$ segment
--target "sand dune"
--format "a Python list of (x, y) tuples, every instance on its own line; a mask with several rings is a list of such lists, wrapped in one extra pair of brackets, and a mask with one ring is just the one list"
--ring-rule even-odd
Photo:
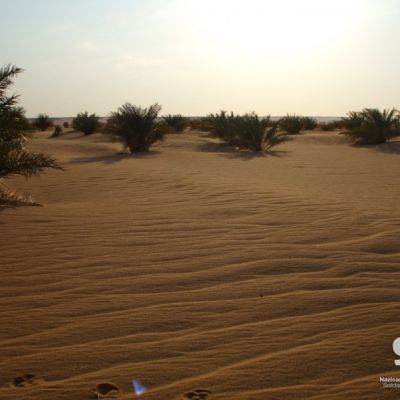
[(112, 383), (119, 388), (118, 399), (135, 398), (130, 381), (138, 377), (150, 390), (140, 398), (157, 400), (184, 399), (268, 400), (301, 399), (323, 400), (366, 399), (398, 399), (400, 391), (382, 388), (379, 376), (400, 377), (400, 369), (394, 365), (393, 340), (399, 336), (400, 267), (400, 141), (374, 147), (351, 147), (343, 136), (333, 133), (309, 133), (284, 144), (267, 158), (233, 151), (208, 135), (196, 132), (170, 136), (147, 155), (131, 156), (117, 153), (121, 147), (98, 134), (86, 138), (72, 133), (50, 141), (45, 134), (37, 134), (29, 147), (55, 155), (67, 170), (53, 171), (33, 180), (13, 179), (9, 184), (31, 194), (45, 206), (10, 209), (0, 212), (1, 254), (0, 399), (63, 400), (96, 398), (91, 389), (100, 383)]

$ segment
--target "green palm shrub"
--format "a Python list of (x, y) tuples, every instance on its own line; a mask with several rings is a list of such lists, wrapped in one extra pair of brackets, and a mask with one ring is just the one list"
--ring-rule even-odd
[(335, 128), (333, 124), (328, 122), (322, 122), (318, 124), (319, 129), (322, 131), (334, 131)]
[(333, 131), (342, 127), (342, 122), (340, 121), (331, 121), (329, 122), (322, 122), (318, 124), (318, 128), (322, 131)]
[(162, 139), (165, 132), (165, 126), (158, 121), (158, 115), (162, 108), (157, 103), (152, 105), (147, 108), (142, 108), (125, 102), (116, 112), (112, 112), (107, 122), (106, 131), (112, 135), (118, 138), (123, 142), (125, 147), (132, 153), (148, 151), (154, 143)]
[(169, 114), (167, 115), (162, 117), (162, 120), (168, 129), (169, 131), (176, 132), (176, 133), (181, 132), (188, 126), (188, 119), (179, 114), (171, 115), (173, 114)]
[[(7, 117), (10, 121), (14, 121), (12, 122), (14, 129), (15, 129), (19, 131), (25, 131), (23, 132), (29, 131), (33, 128), (32, 127), (25, 115), (25, 111), (22, 107), (14, 106), (16, 105), (9, 107), (7, 111)], [(3, 118), (5, 115), (4, 113)], [(17, 99), (17, 97), (14, 98)]]
[(87, 112), (82, 112), (77, 114), (75, 118), (72, 121), (72, 127), (76, 130), (82, 132), (86, 135), (89, 135), (94, 133), (99, 130), (101, 123), (100, 125), (99, 117), (95, 114), (90, 114), (86, 111)]
[(208, 118), (206, 117), (197, 117), (195, 118), (191, 118), (188, 120), (188, 124), (190, 128), (190, 129), (195, 130), (203, 131), (204, 132), (208, 132), (212, 130), (212, 126), (211, 126)]
[(236, 129), (235, 120), (236, 116), (232, 112), (228, 115), (226, 111), (220, 111), (220, 114), (211, 114), (207, 116), (207, 122), (211, 128), (211, 132), (226, 142), (230, 143), (230, 142), (234, 141), (235, 133)]
[(287, 135), (278, 133), (278, 123), (271, 123), (270, 117), (261, 118), (255, 113), (250, 114), (245, 114), (242, 116), (238, 116), (234, 117), (233, 123), (235, 127), (235, 133), (233, 137), (232, 144), (236, 145), (237, 147), (247, 149), (254, 152), (266, 152), (276, 145), (287, 140)]
[(350, 128), (346, 131), (346, 134), (353, 138), (357, 144), (378, 144), (383, 143), (396, 136), (400, 136), (399, 117), (398, 111), (394, 108), (381, 110), (374, 108), (367, 108), (359, 113), (362, 117), (362, 123), (358, 126)]
[(302, 129), (309, 130), (314, 130), (317, 126), (317, 121), (315, 118), (309, 117), (303, 117), (302, 120)]
[(294, 115), (287, 114), (286, 116), (282, 118), (279, 122), (279, 127), (283, 130), (290, 134), (298, 134), (301, 130), (303, 126), (302, 119), (301, 117)]
[(287, 135), (278, 133), (278, 123), (272, 123), (270, 117), (260, 118), (256, 113), (245, 114), (241, 116), (232, 113), (228, 114), (223, 110), (218, 114), (211, 114), (209, 117), (210, 124), (212, 125), (212, 131), (220, 138), (227, 143), (235, 146), (241, 149), (247, 149), (254, 152), (266, 152), (274, 146), (287, 140)]
[(35, 121), (34, 124), (35, 127), (40, 130), (43, 131), (47, 130), (48, 128), (52, 126), (52, 123), (48, 115), (43, 113), (42, 113), (37, 116)]
[(335, 120), (330, 122), (330, 124), (332, 124), (333, 127), (334, 125), (334, 129), (343, 129), (343, 121), (341, 120)]
[(350, 130), (360, 128), (363, 123), (365, 119), (365, 115), (364, 111), (352, 111), (348, 112), (346, 117), (342, 118), (341, 123), (342, 121), (342, 126), (346, 129)]
[(16, 194), (5, 186), (4, 179), (12, 176), (19, 175), (28, 178), (35, 175), (39, 175), (45, 168), (52, 168), (61, 169), (57, 162), (52, 158), (46, 155), (29, 152), (25, 148), (26, 139), (23, 133), (24, 120), (25, 116), (22, 108), (16, 106), (18, 96), (14, 95), (8, 95), (7, 91), (10, 85), (13, 84), (13, 78), (23, 70), (12, 65), (8, 65), (0, 69), (0, 202), (4, 207), (4, 204), (15, 204), (25, 202), (32, 202), (31, 198)]

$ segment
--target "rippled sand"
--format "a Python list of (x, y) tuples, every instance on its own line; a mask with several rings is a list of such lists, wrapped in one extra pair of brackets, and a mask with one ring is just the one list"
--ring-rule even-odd
[[(29, 147), (50, 153), (61, 161), (67, 172), (51, 171), (39, 178), (9, 180), (9, 184), (32, 194), (45, 207), (23, 207), (0, 212), (1, 251), (0, 294), (0, 400), (87, 400), (95, 397), (90, 390), (99, 383), (111, 382), (119, 388), (120, 399), (134, 399), (130, 380), (138, 377), (150, 390), (140, 398), (159, 400), (197, 399), (262, 400), (310, 399), (315, 400), (398, 399), (400, 390), (382, 389), (379, 376), (400, 377), (400, 367), (395, 368), (392, 341), (400, 335), (400, 141), (370, 148), (349, 146), (344, 137), (335, 133), (308, 133), (280, 146), (274, 154), (263, 158), (233, 151), (207, 135), (196, 132), (170, 136), (149, 154), (133, 157), (116, 153), (121, 147), (99, 135), (84, 137), (71, 133), (57, 139), (47, 139), (48, 134), (37, 135)], [(19, 385), (12, 380), (25, 374), (35, 375)]]

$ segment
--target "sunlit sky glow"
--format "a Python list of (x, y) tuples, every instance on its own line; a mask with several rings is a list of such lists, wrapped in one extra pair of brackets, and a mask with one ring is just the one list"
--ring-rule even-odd
[(111, 0), (12, 0), (0, 0), (0, 64), (13, 63), (27, 70), (18, 79), (14, 89), (21, 94), (21, 102), (30, 117), (44, 111), (52, 116), (70, 116), (85, 110), (105, 116), (126, 101), (145, 106), (158, 101), (163, 107), (163, 113), (181, 113), (185, 115), (203, 115), (223, 109), (239, 112), (255, 111), (261, 114), (283, 115), (288, 112), (306, 115), (337, 116), (368, 106), (384, 108), (400, 106), (400, 0)]

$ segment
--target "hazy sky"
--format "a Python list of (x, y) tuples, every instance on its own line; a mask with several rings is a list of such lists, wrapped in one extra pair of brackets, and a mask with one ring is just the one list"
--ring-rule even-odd
[(52, 116), (70, 116), (85, 110), (105, 116), (126, 101), (145, 106), (158, 101), (163, 107), (163, 113), (181, 113), (185, 115), (202, 115), (224, 109), (239, 112), (255, 111), (261, 114), (281, 115), (288, 112), (306, 115), (341, 116), (349, 110), (371, 107), (400, 107), (400, 0), (64, 0), (0, 0), (0, 64), (13, 63), (27, 70), (18, 79), (14, 89), (21, 94), (21, 102), (30, 117), (44, 111)]

